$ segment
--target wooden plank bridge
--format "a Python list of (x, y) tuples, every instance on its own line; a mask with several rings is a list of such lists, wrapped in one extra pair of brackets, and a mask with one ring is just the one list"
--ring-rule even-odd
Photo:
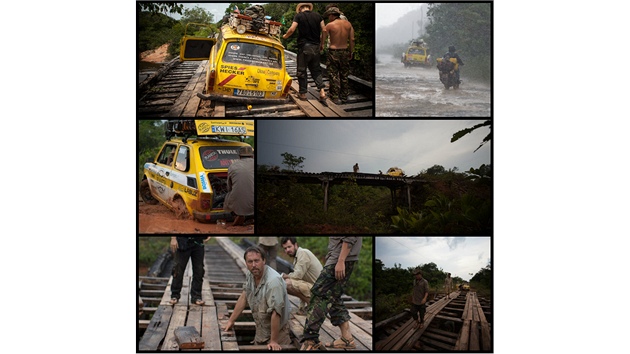
[[(226, 237), (215, 237), (218, 244), (205, 246), (205, 257), (204, 262), (205, 272), (202, 290), (202, 294), (205, 304), (201, 306), (190, 303), (189, 296), (192, 273), (190, 261), (185, 272), (180, 301), (174, 305), (170, 305), (170, 286), (173, 278), (139, 277), (139, 300), (141, 311), (154, 313), (151, 320), (138, 321), (138, 330), (145, 329), (138, 342), (137, 351), (173, 351), (184, 350), (178, 346), (174, 331), (182, 326), (194, 327), (200, 335), (200, 339), (204, 344), (203, 348), (186, 350), (209, 351), (268, 351), (266, 345), (250, 345), (256, 331), (250, 308), (246, 308), (230, 331), (223, 330), (243, 289), (247, 269), (243, 257), (243, 249)], [(356, 301), (344, 295), (344, 302), (351, 315), (350, 326), (358, 351), (372, 350), (371, 303)], [(297, 313), (299, 298), (289, 295), (291, 306), (290, 330), (293, 343), (282, 347), (283, 351), (298, 351), (306, 317)], [(327, 318), (320, 332), (320, 341), (327, 342), (341, 336), (339, 328), (333, 326)]]
[[(326, 106), (318, 101), (319, 93), (309, 72), (308, 77), (308, 85), (307, 100), (303, 101), (297, 98), (298, 87), (296, 54), (285, 50), (285, 62), (288, 74), (293, 78), (290, 97), (285, 104), (254, 104), (251, 109), (242, 104), (202, 100), (196, 95), (204, 91), (207, 61), (188, 61), (180, 63), (178, 58), (173, 59), (152, 75), (138, 84), (138, 101), (137, 114), (139, 118), (220, 117), (374, 117), (373, 99), (374, 95), (374, 88), (372, 83), (353, 76), (349, 76), (350, 86), (350, 94), (347, 102), (337, 105), (328, 98)], [(328, 88), (328, 79), (326, 75), (326, 66), (322, 63), (325, 84)]]
[(415, 322), (410, 313), (406, 312), (377, 323), (374, 328), (377, 337), (375, 347), (375, 351), (492, 351), (491, 315), (489, 303), (486, 299), (480, 300), (475, 292), (456, 291), (450, 294), (450, 299), (445, 296), (435, 299), (427, 306), (423, 328), (416, 328)]

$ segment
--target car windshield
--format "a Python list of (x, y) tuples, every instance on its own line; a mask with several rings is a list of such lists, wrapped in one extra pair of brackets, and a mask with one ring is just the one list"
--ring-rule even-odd
[(228, 168), (234, 160), (239, 160), (239, 146), (203, 146), (199, 147), (199, 151), (201, 158), (203, 166), (206, 169)]
[(270, 47), (253, 43), (239, 42), (231, 42), (227, 44), (223, 57), (223, 62), (229, 63), (249, 65), (278, 69), (282, 69), (282, 56), (280, 50)]

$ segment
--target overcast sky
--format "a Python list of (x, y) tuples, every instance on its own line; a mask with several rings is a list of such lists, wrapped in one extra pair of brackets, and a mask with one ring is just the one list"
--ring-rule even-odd
[(395, 263), (400, 264), (403, 269), (433, 262), (445, 272), (450, 272), (452, 277), (459, 277), (467, 281), (482, 268), (486, 267), (491, 260), (491, 242), (490, 237), (376, 237), (375, 253), (376, 259), (380, 259), (387, 268), (392, 268)]
[(375, 7), (376, 17), (376, 29), (381, 27), (385, 27), (394, 23), (401, 17), (407, 13), (421, 7), (423, 3), (376, 3), (376, 9)]
[(453, 143), (450, 142), (452, 135), (462, 129), (474, 126), (484, 120), (292, 120), (258, 120), (256, 124), (256, 142), (257, 164), (275, 165), (284, 168), (281, 153), (288, 152), (296, 156), (305, 157), (303, 171), (308, 172), (351, 172), (353, 164), (358, 163), (362, 173), (378, 173), (379, 169), (384, 172), (390, 167), (400, 167), (408, 175), (414, 175), (437, 164), (447, 169), (458, 167), (459, 171), (468, 171), (471, 167), (478, 168), (481, 164), (491, 164), (491, 143), (486, 144), (476, 152), (473, 152), (489, 132), (487, 127), (480, 128)]

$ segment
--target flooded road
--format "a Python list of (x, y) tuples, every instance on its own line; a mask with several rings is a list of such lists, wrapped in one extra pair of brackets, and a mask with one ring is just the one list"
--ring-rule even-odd
[(399, 58), (388, 55), (377, 55), (379, 61), (376, 65), (376, 101), (375, 116), (380, 117), (402, 117), (406, 116), (421, 117), (491, 117), (491, 90), (489, 85), (474, 82), (467, 79), (465, 66), (460, 70), (462, 83), (458, 90), (445, 90), (439, 79), (439, 74), (435, 65), (428, 67), (414, 67), (405, 69)]

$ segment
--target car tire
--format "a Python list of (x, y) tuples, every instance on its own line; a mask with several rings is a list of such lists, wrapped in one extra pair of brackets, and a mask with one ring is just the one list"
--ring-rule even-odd
[(177, 218), (180, 219), (185, 219), (189, 218), (189, 214), (185, 204), (183, 200), (181, 198), (177, 198), (173, 201), (172, 205)]
[(140, 195), (143, 201), (147, 204), (155, 205), (159, 203), (159, 201), (153, 197), (149, 184), (147, 179), (145, 179), (141, 182), (140, 187)]

